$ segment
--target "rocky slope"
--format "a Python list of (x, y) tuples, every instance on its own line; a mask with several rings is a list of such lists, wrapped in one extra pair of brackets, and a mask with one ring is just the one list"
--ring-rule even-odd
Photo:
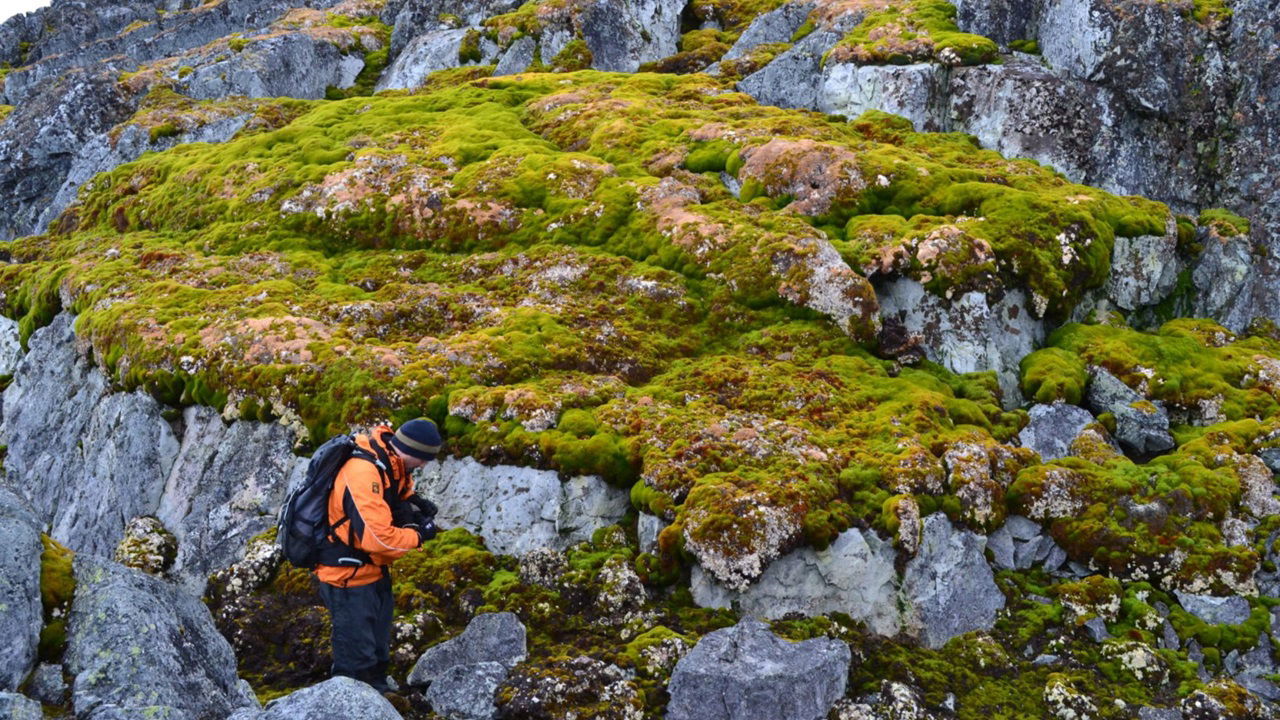
[[(352, 0), (167, 2), (61, 3), (0, 25), (0, 186), (11, 210), (0, 226), (10, 244), (1, 270), (4, 475), (0, 626), (20, 642), (4, 655), (0, 707), (94, 717), (288, 718), (317, 707), (361, 707), (391, 717), (776, 717), (1003, 717), (1259, 717), (1273, 714), (1280, 516), (1280, 365), (1276, 90), (1279, 10), (1262, 2), (1047, 2), (627, 0)], [(437, 419), (451, 454), (418, 476), (450, 531), (397, 565), (394, 669), (408, 685), (397, 708), (327, 674), (327, 619), (304, 572), (282, 567), (268, 530), (309, 449), (334, 432), (422, 415)], [(126, 628), (99, 619), (125, 611), (140, 615)], [(147, 663), (110, 662), (149, 646)]]

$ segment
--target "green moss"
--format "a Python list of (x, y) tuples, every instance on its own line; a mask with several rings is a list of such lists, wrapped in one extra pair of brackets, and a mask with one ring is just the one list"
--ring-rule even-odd
[(550, 65), (556, 72), (570, 72), (589, 68), (593, 60), (593, 56), (584, 39), (577, 37), (566, 44), (550, 61)]
[(1033, 39), (1023, 39), (1009, 42), (1009, 46), (1011, 50), (1032, 54), (1039, 55), (1041, 51), (1037, 41)]
[(1088, 378), (1085, 365), (1077, 355), (1067, 350), (1053, 347), (1039, 350), (1023, 358), (1020, 364), (1022, 390), (1024, 395), (1038, 403), (1050, 403), (1061, 400), (1074, 405), (1080, 404)]
[(459, 64), (465, 64), (478, 63), (483, 57), (480, 45), (481, 33), (477, 30), (473, 28), (468, 30), (459, 46), (458, 55), (458, 60)]
[(228, 42), (228, 47), (234, 52), (240, 52), (247, 46), (251, 39), (242, 37), (237, 33), (232, 35)]
[(159, 139), (177, 136), (181, 133), (180, 129), (171, 123), (165, 123), (151, 128), (149, 134), (150, 141), (154, 143)]
[(990, 63), (999, 57), (999, 49), (995, 42), (983, 36), (961, 32), (955, 23), (956, 7), (944, 0), (896, 0), (871, 11), (838, 43), (826, 55), (823, 62), (855, 62), (861, 64), (902, 64), (934, 60), (947, 65), (972, 65)]
[(44, 620), (39, 639), (39, 657), (43, 662), (60, 663), (67, 643), (66, 626), (76, 585), (73, 570), (73, 553), (50, 537), (42, 534), (43, 552), (41, 558), (40, 586)]
[(1223, 209), (1208, 209), (1201, 212), (1196, 221), (1198, 225), (1210, 227), (1221, 236), (1226, 237), (1241, 235), (1248, 235), (1250, 231), (1250, 224), (1248, 220)]

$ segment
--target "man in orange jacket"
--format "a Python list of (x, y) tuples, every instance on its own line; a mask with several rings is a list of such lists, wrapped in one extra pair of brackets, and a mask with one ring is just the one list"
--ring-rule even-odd
[(434, 506), (415, 495), (410, 472), (436, 457), (443, 443), (434, 421), (421, 418), (406, 422), (395, 431), (380, 425), (355, 438), (360, 450), (339, 469), (329, 501), (328, 518), (333, 533), (316, 569), (322, 599), (331, 616), (332, 674), (357, 678), (384, 692), (390, 691), (386, 677), (389, 654), (393, 602), (388, 565), (435, 536)]

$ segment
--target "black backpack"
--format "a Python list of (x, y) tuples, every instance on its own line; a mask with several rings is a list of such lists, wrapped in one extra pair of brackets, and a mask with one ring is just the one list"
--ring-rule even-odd
[(340, 542), (328, 521), (328, 504), (338, 472), (347, 461), (354, 457), (370, 461), (385, 476), (387, 469), (378, 458), (357, 445), (353, 435), (338, 435), (327, 441), (316, 450), (309, 463), (305, 481), (289, 494), (281, 510), (277, 527), (277, 538), (288, 561), (298, 568), (313, 569), (331, 555), (340, 559), (333, 564), (362, 564), (370, 560), (366, 554)]

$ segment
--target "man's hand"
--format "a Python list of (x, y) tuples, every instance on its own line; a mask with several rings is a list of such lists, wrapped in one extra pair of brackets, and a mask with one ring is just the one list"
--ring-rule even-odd
[(421, 514), (427, 518), (434, 518), (438, 512), (438, 508), (430, 501), (416, 494), (412, 494), (406, 501), (413, 505)]
[(437, 529), (432, 520), (428, 518), (424, 518), (420, 523), (412, 523), (404, 525), (403, 527), (412, 529), (418, 533), (419, 539), (418, 546), (420, 547), (428, 541), (434, 538), (437, 534)]

